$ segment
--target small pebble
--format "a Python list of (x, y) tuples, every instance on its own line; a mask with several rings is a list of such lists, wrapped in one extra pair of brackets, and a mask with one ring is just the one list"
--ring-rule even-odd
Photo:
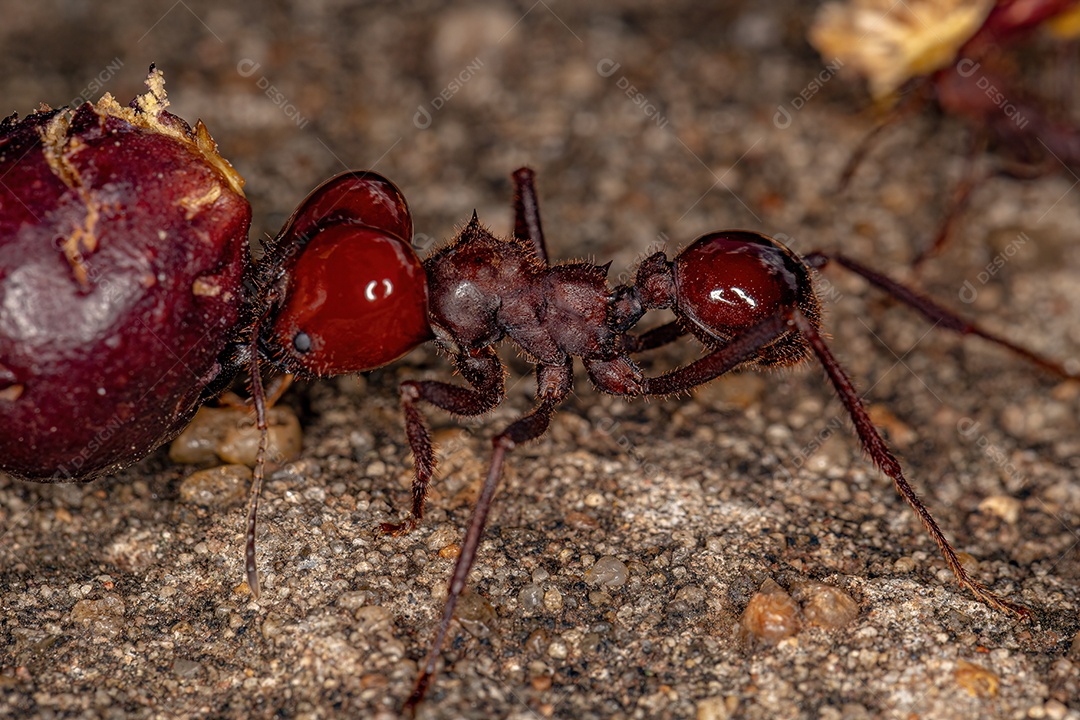
[(1050, 700), (1044, 704), (1042, 709), (1045, 715), (1048, 720), (1063, 720), (1067, 717), (1069, 710), (1064, 704), (1057, 700)]
[(705, 592), (700, 587), (693, 585), (688, 585), (678, 589), (674, 600), (683, 602), (692, 607), (696, 607), (702, 605), (705, 601)]
[(518, 600), (524, 612), (529, 613), (533, 613), (539, 611), (543, 605), (544, 601), (544, 593), (542, 588), (539, 584), (531, 583), (522, 588), (518, 596)]
[(595, 564), (585, 572), (583, 578), (586, 583), (594, 586), (617, 587), (626, 583), (629, 575), (629, 571), (625, 563), (612, 556), (603, 556), (597, 560)]
[(599, 527), (599, 523), (595, 518), (588, 514), (576, 511), (571, 511), (566, 514), (565, 523), (570, 527), (582, 530), (591, 530)]
[(120, 635), (126, 625), (124, 618), (125, 606), (120, 597), (114, 594), (107, 594), (98, 600), (83, 599), (77, 602), (72, 609), (70, 616), (71, 622), (87, 632), (93, 637), (102, 637), (112, 639)]
[(526, 640), (525, 645), (526, 651), (534, 655), (543, 655), (548, 645), (548, 636), (545, 630), (541, 628), (533, 631)]
[(893, 567), (895, 572), (903, 574), (912, 572), (915, 568), (916, 564), (913, 558), (905, 556), (898, 559), (894, 562)]
[(737, 708), (738, 700), (733, 696), (726, 697), (718, 695), (698, 701), (696, 709), (696, 720), (728, 720)]
[(365, 605), (354, 610), (353, 615), (356, 622), (355, 629), (362, 633), (372, 633), (389, 630), (393, 624), (393, 616), (391, 612), (382, 606), (374, 605)]
[(210, 508), (225, 507), (243, 502), (247, 495), (252, 475), (251, 469), (245, 465), (229, 464), (195, 472), (184, 479), (179, 488), (180, 499), (184, 502)]
[(773, 580), (768, 579), (762, 585), (759, 591), (750, 600), (741, 618), (740, 624), (743, 632), (754, 638), (761, 640), (769, 644), (775, 644), (787, 637), (795, 635), (800, 630), (799, 607), (789, 594)]
[(569, 651), (565, 642), (560, 639), (557, 639), (549, 644), (547, 653), (550, 658), (562, 660), (568, 657)]
[(807, 623), (829, 630), (833, 630), (848, 626), (858, 615), (859, 607), (856, 601), (842, 589), (821, 583), (808, 583), (800, 587), (796, 595), (802, 605), (803, 615)]
[(1000, 678), (994, 673), (979, 665), (960, 659), (957, 663), (954, 673), (955, 682), (973, 697), (989, 698), (997, 696), (1000, 683)]
[[(287, 406), (278, 406), (270, 409), (267, 414), (268, 430), (266, 457), (268, 462), (278, 465), (297, 459), (300, 454), (302, 442), (302, 433), (298, 419), (292, 409)], [(244, 464), (250, 466), (255, 465), (260, 439), (260, 433), (248, 416), (243, 421), (237, 422), (228, 428), (216, 450), (218, 456), (225, 462)]]
[(458, 621), (469, 633), (478, 638), (484, 638), (490, 636), (498, 618), (494, 607), (481, 594), (467, 589), (459, 598), (455, 612), (455, 616)]
[(973, 575), (977, 573), (979, 565), (979, 561), (975, 557), (968, 553), (960, 551), (962, 552), (956, 552), (957, 558), (966, 572)]
[(183, 432), (172, 441), (169, 450), (170, 459), (176, 464), (192, 464), (203, 465), (217, 462), (216, 448), (228, 426), (234, 422), (234, 417), (238, 410), (227, 408), (213, 408), (204, 406), (199, 409), (192, 421)]
[[(223, 462), (253, 466), (255, 462), (260, 434), (254, 424), (252, 412), (244, 407), (200, 407), (193, 421), (170, 445), (170, 459), (177, 464), (207, 464), (217, 462), (219, 457)], [(302, 434), (296, 414), (287, 406), (278, 406), (270, 409), (267, 415), (268, 425), (267, 459), (271, 463), (280, 464), (297, 458), (300, 454)]]
[(432, 531), (424, 543), (429, 550), (439, 551), (451, 544), (453, 544), (458, 537), (459, 533), (457, 528), (450, 525), (441, 525)]
[(589, 593), (588, 597), (590, 603), (594, 606), (610, 605), (612, 602), (612, 596), (607, 593), (602, 591), (594, 590)]
[(765, 378), (758, 374), (752, 373), (738, 373), (723, 376), (712, 382), (695, 389), (693, 395), (694, 401), (706, 407), (729, 406), (741, 409), (745, 409), (760, 402), (766, 388)]
[(871, 404), (866, 408), (873, 424), (886, 433), (891, 444), (900, 448), (908, 447), (918, 439), (918, 434), (908, 425), (895, 416), (887, 406), (880, 404)]
[(562, 594), (557, 588), (553, 587), (545, 591), (543, 599), (544, 605), (549, 612), (556, 613), (560, 612), (564, 606), (564, 602)]
[(1004, 495), (995, 495), (985, 498), (978, 506), (979, 511), (985, 513), (993, 515), (999, 518), (1009, 525), (1014, 525), (1018, 522), (1022, 506), (1021, 501), (1013, 497)]
[(174, 674), (181, 678), (195, 678), (202, 674), (203, 670), (202, 665), (198, 662), (186, 659), (178, 659), (173, 662), (172, 670)]

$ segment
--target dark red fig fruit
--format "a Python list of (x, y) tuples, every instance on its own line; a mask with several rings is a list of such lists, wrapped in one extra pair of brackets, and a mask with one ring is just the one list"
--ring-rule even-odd
[(243, 180), (220, 154), (201, 120), (193, 127), (169, 112), (161, 72), (152, 68), (146, 82), (149, 91), (124, 108), (107, 94), (95, 105), (87, 103), (75, 109), (42, 109), (19, 121), (14, 115), (0, 122), (0, 469), (19, 478), (48, 481), (88, 480), (137, 461), (180, 432), (198, 408), (204, 388), (220, 375), (219, 355), (236, 334), (243, 298), (242, 282), (249, 257), (247, 237), (251, 209), (242, 192)]

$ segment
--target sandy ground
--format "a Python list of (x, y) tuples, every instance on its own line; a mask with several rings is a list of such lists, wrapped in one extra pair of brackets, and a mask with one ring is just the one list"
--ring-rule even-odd
[[(832, 340), (929, 507), (984, 582), (1035, 611), (1022, 625), (979, 604), (957, 586), (932, 543), (886, 479), (866, 462), (820, 369), (736, 376), (678, 400), (630, 403), (596, 394), (583, 378), (544, 439), (514, 452), (470, 584), (475, 593), (453, 633), (421, 717), (1080, 718), (1078, 408), (1080, 391), (983, 342), (949, 337), (840, 270), (828, 269), (821, 285)], [(138, 92), (150, 61), (164, 69), (175, 113), (203, 120), (248, 183), (256, 237), (272, 234), (310, 187), (345, 168), (377, 168), (401, 185), (413, 209), (421, 246), (447, 238), (474, 211), (500, 234), (509, 228), (509, 172), (524, 163), (536, 168), (549, 243), (555, 257), (611, 260), (614, 282), (665, 240), (672, 250), (706, 231), (739, 226), (777, 235), (798, 251), (833, 247), (903, 278), (1013, 338), (1073, 364), (1079, 351), (1080, 199), (1071, 176), (991, 181), (978, 191), (955, 243), (916, 275), (909, 261), (936, 229), (948, 193), (962, 173), (966, 133), (951, 122), (917, 118), (888, 132), (843, 195), (832, 190), (851, 149), (873, 124), (859, 86), (831, 76), (803, 39), (811, 8), (799, 4), (603, 3), (475, 3), (450, 9), (422, 2), (363, 7), (331, 1), (240, 10), (219, 2), (23, 3), (0, 1), (0, 113), (112, 92), (124, 100)], [(433, 411), (443, 465), (424, 526), (405, 538), (381, 537), (376, 526), (403, 514), (411, 470), (394, 389), (402, 377), (449, 377), (445, 361), (422, 349), (382, 372), (295, 387), (284, 402), (298, 411), (305, 431), (302, 459), (275, 472), (264, 491), (259, 542), (265, 595), (253, 603), (242, 582), (242, 487), (221, 490), (211, 508), (183, 498), (183, 481), (195, 468), (171, 464), (164, 450), (113, 478), (82, 486), (39, 486), (0, 478), (0, 717), (393, 717), (407, 696), (443, 600), (452, 558), (485, 465), (491, 435), (530, 406), (530, 368), (508, 351), (510, 397), (494, 415), (464, 427)], [(858, 616), (838, 630), (807, 626), (774, 646), (740, 636), (738, 619), (766, 580), (813, 596), (817, 582), (842, 590), (855, 600)], [(644, 359), (651, 373), (685, 361), (698, 351), (688, 342)]]

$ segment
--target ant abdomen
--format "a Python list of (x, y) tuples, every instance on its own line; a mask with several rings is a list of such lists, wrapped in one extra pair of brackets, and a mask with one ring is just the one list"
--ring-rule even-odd
[[(770, 317), (791, 315), (793, 310), (799, 310), (815, 327), (819, 326), (820, 312), (808, 268), (792, 251), (775, 239), (751, 231), (722, 231), (703, 235), (685, 248), (669, 263), (661, 253), (648, 259), (639, 269), (637, 286), (648, 289), (642, 299), (647, 308), (670, 307), (689, 331), (709, 347), (724, 346), (741, 333)], [(752, 362), (758, 366), (790, 365), (805, 359), (808, 348), (801, 335), (793, 329), (760, 348)]]

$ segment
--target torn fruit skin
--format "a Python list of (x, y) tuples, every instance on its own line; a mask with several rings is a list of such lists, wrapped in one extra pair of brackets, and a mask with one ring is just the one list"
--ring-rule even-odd
[(0, 470), (20, 478), (43, 481), (90, 480), (137, 461), (181, 431), (199, 406), (206, 386), (220, 375), (219, 355), (234, 336), (242, 304), (242, 278), (249, 259), (247, 236), (251, 213), (242, 191), (243, 180), (221, 156), (202, 122), (193, 128), (169, 112), (161, 72), (152, 68), (146, 82), (149, 91), (124, 108), (107, 93), (97, 104), (57, 110), (45, 107), (20, 121), (14, 115), (0, 122), (0, 423)]

